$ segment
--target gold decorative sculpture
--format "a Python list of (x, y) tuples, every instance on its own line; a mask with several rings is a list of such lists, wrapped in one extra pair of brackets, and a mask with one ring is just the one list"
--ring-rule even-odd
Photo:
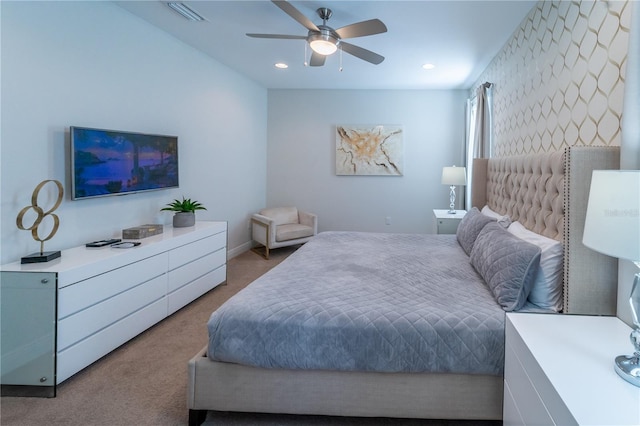
[[(62, 184), (56, 180), (45, 180), (36, 186), (32, 194), (31, 201), (31, 205), (23, 208), (19, 213), (16, 220), (17, 227), (22, 230), (30, 230), (34, 240), (40, 242), (40, 251), (21, 258), (21, 264), (30, 263), (34, 263), (47, 262), (61, 256), (61, 251), (54, 251), (44, 252), (44, 242), (50, 240), (57, 232), (59, 225), (59, 217), (53, 213), (60, 205), (62, 201), (64, 192)], [(53, 182), (56, 186), (58, 190), (57, 200), (51, 208), (46, 211), (38, 205), (38, 197), (42, 188), (49, 182)], [(53, 219), (53, 229), (45, 238), (41, 238), (38, 233), (38, 228), (47, 215)], [(24, 214), (33, 209), (37, 215), (36, 219), (32, 225), (28, 227), (24, 227)]]

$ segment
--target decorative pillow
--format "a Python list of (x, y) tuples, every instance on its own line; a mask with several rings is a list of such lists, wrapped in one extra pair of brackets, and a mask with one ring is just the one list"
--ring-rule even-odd
[(486, 225), (477, 237), (471, 253), (471, 263), (476, 270), (483, 278), (489, 287), (498, 303), (506, 311), (512, 311), (520, 309), (524, 305), (531, 290), (539, 264), (541, 252), (540, 248), (513, 235), (495, 222)]
[(495, 219), (499, 224), (505, 228), (509, 227), (511, 223), (511, 220), (509, 216), (505, 215), (501, 215), (491, 209), (486, 205), (482, 208), (481, 213), (487, 216)]
[(481, 214), (479, 210), (474, 206), (462, 219), (457, 229), (456, 235), (459, 243), (467, 255), (470, 255), (475, 241), (480, 232), (484, 227), (486, 225), (491, 222), (495, 222), (495, 220), (486, 216)]
[(509, 226), (508, 231), (512, 234), (524, 240), (537, 246), (541, 249), (541, 254), (540, 263), (531, 292), (528, 297), (528, 301), (544, 309), (548, 309), (558, 312), (563, 309), (563, 291), (562, 287), (563, 265), (563, 247), (560, 242), (533, 232), (525, 228), (521, 223), (516, 221)]

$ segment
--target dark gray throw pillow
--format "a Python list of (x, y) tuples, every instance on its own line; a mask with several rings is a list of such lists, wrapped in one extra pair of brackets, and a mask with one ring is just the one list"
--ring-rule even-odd
[(483, 228), (474, 243), (470, 258), (473, 266), (486, 282), (497, 301), (505, 311), (512, 311), (520, 309), (525, 303), (533, 285), (539, 264), (541, 253), (540, 248), (513, 235), (496, 223), (490, 223)]
[(472, 209), (468, 211), (461, 221), (457, 229), (456, 236), (459, 243), (467, 255), (470, 255), (475, 241), (485, 225), (491, 222), (496, 222), (494, 219), (482, 214), (475, 206)]

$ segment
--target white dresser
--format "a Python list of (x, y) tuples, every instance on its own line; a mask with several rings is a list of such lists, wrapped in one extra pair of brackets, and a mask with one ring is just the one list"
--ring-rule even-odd
[(630, 328), (616, 317), (507, 313), (506, 325), (503, 425), (514, 425), (619, 425), (640, 425), (640, 389), (628, 383), (618, 376), (614, 370), (614, 360), (617, 355), (632, 354), (633, 348), (629, 341)]
[(2, 266), (0, 284), (2, 288), (2, 390), (25, 387), (49, 387), (43, 396), (55, 396), (55, 386), (148, 328), (226, 280), (227, 242), (227, 222), (197, 222), (195, 226), (186, 228), (166, 228), (162, 234), (138, 240), (143, 244), (130, 249), (77, 247), (62, 251), (62, 257), (46, 263), (24, 264), (17, 262)]

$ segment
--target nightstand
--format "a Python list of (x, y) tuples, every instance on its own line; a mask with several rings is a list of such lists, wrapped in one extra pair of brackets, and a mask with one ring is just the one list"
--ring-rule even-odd
[(628, 383), (618, 376), (614, 370), (614, 360), (617, 355), (633, 353), (633, 348), (629, 341), (630, 328), (616, 317), (588, 316), (560, 314), (539, 314), (507, 313), (506, 322), (503, 425), (640, 425), (640, 389)]
[(463, 217), (466, 215), (466, 210), (456, 210), (454, 214), (448, 213), (448, 210), (439, 210), (435, 209), (433, 211), (435, 219), (435, 230), (434, 228), (436, 234), (455, 234), (458, 226)]

